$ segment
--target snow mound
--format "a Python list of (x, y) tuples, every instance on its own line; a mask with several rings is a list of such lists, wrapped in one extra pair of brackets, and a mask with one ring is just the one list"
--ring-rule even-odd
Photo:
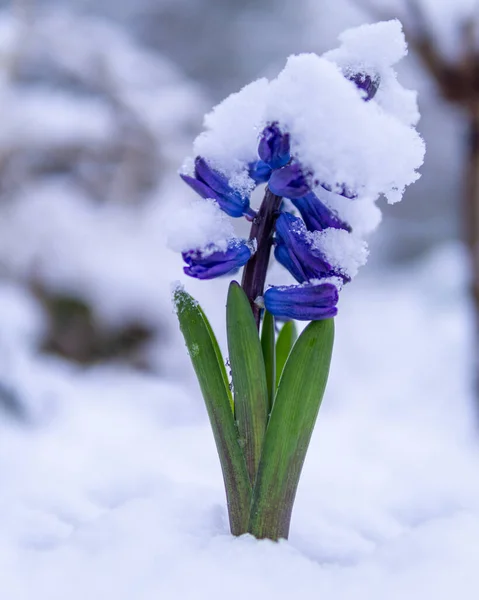
[[(34, 356), (25, 335), (15, 345), (18, 391), (29, 396), (35, 417), (27, 428), (3, 419), (0, 423), (0, 470), (3, 479), (0, 500), (0, 567), (3, 596), (9, 600), (87, 600), (224, 599), (225, 587), (231, 600), (268, 598), (392, 600), (444, 600), (456, 597), (471, 600), (477, 596), (477, 540), (479, 536), (479, 452), (468, 379), (472, 367), (469, 352), (472, 320), (468, 316), (461, 253), (448, 248), (412, 271), (376, 275), (343, 292), (344, 309), (339, 323), (331, 377), (306, 462), (294, 510), (290, 543), (258, 542), (247, 536), (235, 540), (229, 535), (220, 468), (205, 410), (179, 333), (168, 352), (180, 352), (181, 377), (170, 381), (111, 368), (80, 370)], [(0, 308), (35, 331), (35, 316), (25, 303), (21, 320), (10, 290), (0, 289)], [(218, 295), (212, 292), (207, 314), (218, 314)], [(3, 334), (15, 337), (20, 324)]]

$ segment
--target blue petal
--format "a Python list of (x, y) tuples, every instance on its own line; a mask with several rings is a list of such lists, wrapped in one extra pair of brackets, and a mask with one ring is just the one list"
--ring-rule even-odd
[(307, 280), (307, 278), (299, 261), (295, 255), (291, 252), (289, 250), (285, 244), (278, 241), (275, 246), (274, 255), (277, 261), (289, 271), (297, 281), (301, 283)]
[(232, 217), (240, 217), (250, 212), (249, 205), (249, 198), (243, 196), (238, 192), (231, 188), (226, 178), (220, 173), (211, 168), (202, 157), (197, 157), (195, 161), (195, 178), (185, 175), (181, 175), (182, 179), (202, 197), (214, 199), (225, 213)]
[(281, 287), (272, 287), (267, 290), (264, 295), (264, 300), (265, 308), (272, 314), (277, 317), (301, 320), (321, 320), (333, 317), (337, 314), (338, 290), (333, 284), (326, 283), (313, 285)]
[(213, 199), (219, 203), (220, 199), (219, 195), (215, 192), (207, 185), (203, 182), (188, 175), (180, 174), (180, 177), (198, 194), (205, 199)]
[(272, 171), (271, 167), (262, 160), (258, 160), (253, 162), (249, 164), (248, 169), (249, 176), (254, 180), (256, 184), (264, 183), (264, 182), (268, 181)]
[(328, 228), (343, 229), (347, 231), (351, 231), (351, 227), (343, 221), (330, 209), (321, 202), (313, 192), (311, 192), (302, 197), (291, 200), (299, 211), (309, 231), (321, 231)]
[(364, 73), (351, 73), (346, 77), (355, 84), (358, 89), (362, 92), (364, 101), (368, 102), (373, 99), (377, 92), (380, 84), (380, 79), (379, 75), (372, 76), (368, 74)]
[(247, 262), (251, 256), (251, 250), (247, 243), (243, 240), (231, 240), (226, 251), (222, 251), (214, 250), (214, 246), (210, 245), (203, 249), (190, 250), (182, 253), (183, 258), (187, 265), (184, 269), (185, 274), (200, 279), (211, 279), (231, 272), (236, 270)]
[(299, 283), (307, 282), (313, 279), (320, 279), (325, 277), (338, 276), (342, 276), (336, 272), (323, 254), (318, 249), (312, 249), (310, 240), (304, 224), (301, 219), (295, 217), (289, 213), (281, 213), (276, 222), (276, 241), (275, 255), (276, 259), (287, 269)]
[(198, 156), (195, 160), (195, 174), (197, 178), (202, 181), (218, 194), (227, 195), (233, 191), (230, 187), (228, 181), (225, 176), (211, 168), (207, 163), (204, 158)]
[(288, 133), (282, 133), (277, 123), (272, 123), (263, 130), (258, 148), (258, 153), (261, 159), (273, 169), (277, 169), (286, 165), (291, 160), (290, 151), (290, 138)]
[(269, 188), (275, 195), (284, 197), (291, 199), (301, 197), (308, 193), (310, 190), (305, 177), (300, 166), (296, 163), (292, 163), (273, 172), (268, 183)]

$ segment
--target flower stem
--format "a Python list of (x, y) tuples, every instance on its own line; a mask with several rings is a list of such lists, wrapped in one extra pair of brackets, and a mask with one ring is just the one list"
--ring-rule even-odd
[(258, 330), (259, 330), (261, 308), (254, 302), (258, 297), (263, 295), (266, 276), (270, 255), (274, 226), (283, 197), (274, 194), (266, 187), (265, 195), (259, 210), (253, 221), (249, 240), (256, 240), (257, 248), (255, 253), (245, 266), (243, 273), (242, 286), (249, 300)]

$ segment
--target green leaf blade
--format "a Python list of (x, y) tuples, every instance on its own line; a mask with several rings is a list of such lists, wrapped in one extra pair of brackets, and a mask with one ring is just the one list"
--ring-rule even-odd
[(234, 396), (235, 416), (243, 446), (250, 483), (254, 482), (261, 454), (269, 410), (268, 391), (262, 349), (254, 317), (247, 296), (237, 282), (232, 282), (229, 289), (227, 305), (227, 331), (229, 355), (234, 389)]
[(276, 389), (276, 380), (275, 369), (276, 365), (275, 348), (275, 325), (273, 315), (265, 309), (264, 312), (261, 336), (261, 343), (263, 354), (267, 384), (269, 404), (268, 409), (268, 413), (271, 411)]
[(287, 321), (280, 331), (276, 345), (276, 387), (278, 387), (279, 383), (285, 364), (297, 338), (298, 337), (296, 325), (294, 321)]
[(210, 325), (198, 303), (185, 291), (178, 289), (174, 295), (174, 301), (181, 329), (200, 387), (206, 406), (220, 460), (226, 491), (231, 531), (233, 535), (240, 535), (246, 532), (248, 522), (251, 491), (245, 460), (239, 441), (239, 434), (236, 426), (232, 409), (232, 401), (228, 383), (228, 379), (219, 346)]
[(279, 539), (288, 537), (292, 510), (300, 475), (328, 378), (334, 338), (334, 319), (327, 320), (311, 322), (303, 332), (294, 346), (286, 363), (279, 385), (265, 438), (263, 452), (253, 493), (249, 532), (259, 538)]

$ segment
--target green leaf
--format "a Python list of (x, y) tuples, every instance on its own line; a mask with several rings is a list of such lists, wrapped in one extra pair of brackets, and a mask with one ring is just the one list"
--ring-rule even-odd
[(218, 343), (212, 328), (202, 308), (198, 304), (198, 309), (202, 316), (209, 333), (214, 350), (217, 357), (221, 372), (225, 385), (227, 392), (232, 413), (234, 414), (234, 406), (233, 397), (230, 389), (229, 380), (225, 367), (225, 363)]
[(292, 509), (301, 471), (323, 396), (329, 372), (334, 336), (334, 319), (310, 322), (294, 346), (285, 366), (279, 385), (265, 438), (263, 452), (254, 489), (249, 531), (258, 538), (280, 539), (288, 537)]
[(297, 329), (294, 321), (292, 320), (285, 323), (280, 332), (278, 338), (276, 345), (276, 387), (278, 386), (286, 361), (297, 338)]
[(254, 482), (261, 454), (263, 440), (267, 422), (269, 408), (268, 393), (262, 349), (254, 317), (247, 296), (237, 282), (232, 282), (229, 289), (227, 305), (227, 333), (229, 354), (234, 390), (234, 397), (235, 415), (245, 456), (250, 482)]
[(261, 337), (261, 343), (265, 367), (265, 371), (267, 383), (269, 403), (268, 412), (270, 412), (273, 404), (274, 396), (276, 390), (275, 369), (275, 327), (273, 315), (265, 309), (264, 312)]
[(221, 465), (226, 491), (231, 531), (233, 535), (240, 535), (247, 530), (251, 494), (251, 490), (245, 461), (239, 440), (239, 433), (235, 423), (228, 380), (222, 356), (216, 339), (210, 325), (198, 303), (184, 290), (175, 290), (174, 301), (181, 329), (204, 399), (211, 424)]

